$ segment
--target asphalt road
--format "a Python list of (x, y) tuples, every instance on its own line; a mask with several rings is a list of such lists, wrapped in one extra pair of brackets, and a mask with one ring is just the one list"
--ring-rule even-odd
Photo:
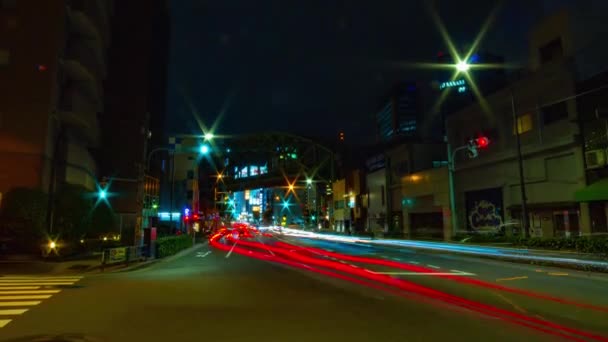
[[(381, 266), (357, 264), (373, 271), (389, 273), (393, 276), (445, 292), (535, 317), (540, 317), (554, 322), (581, 329), (590, 330), (608, 336), (608, 274), (578, 271), (574, 270), (506, 262), (438, 252), (432, 252), (416, 249), (383, 247), (307, 239), (288, 239), (303, 246), (310, 246), (346, 254), (394, 261), (408, 265), (424, 267), (442, 274), (454, 274), (459, 277), (479, 280), (485, 283), (521, 290), (527, 294), (523, 295), (470, 284), (457, 282), (429, 274), (396, 270)], [(550, 297), (568, 301), (568, 303), (558, 303), (540, 296)], [(603, 307), (605, 311), (587, 308), (586, 304)]]
[[(142, 270), (112, 274), (57, 277), (30, 276), (25, 278), (7, 275), (0, 277), (0, 331), (0, 341), (31, 341), (35, 335), (75, 334), (96, 341), (369, 341), (557, 341), (556, 337), (451, 305), (415, 296), (405, 297), (265, 261), (256, 260), (234, 253), (229, 255), (204, 245), (179, 257), (159, 263)], [(429, 282), (438, 288), (447, 284), (446, 291), (462, 291), (460, 287), (435, 277), (418, 276), (416, 281)], [(483, 273), (481, 269), (473, 269), (457, 260), (446, 259), (446, 264), (435, 265), (444, 268), (450, 261), (467, 271)], [(418, 256), (419, 263), (438, 262), (437, 256)], [(487, 291), (470, 288), (472, 296)], [(9, 291), (38, 291), (21, 294)], [(484, 261), (486, 269), (496, 268)], [(341, 245), (334, 244), (330, 249), (340, 249)], [(361, 253), (355, 249), (351, 254)], [(569, 323), (580, 323), (581, 319)]]

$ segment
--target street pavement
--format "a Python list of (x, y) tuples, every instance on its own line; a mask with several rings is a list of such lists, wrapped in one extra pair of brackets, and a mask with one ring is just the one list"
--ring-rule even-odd
[[(490, 304), (524, 314), (543, 318), (570, 326), (608, 334), (608, 274), (523, 264), (457, 255), (451, 253), (431, 252), (418, 249), (384, 247), (308, 239), (294, 239), (298, 244), (361, 257), (372, 257), (429, 269), (430, 273), (390, 269), (386, 267), (365, 265), (367, 269), (403, 279), (469, 299)], [(485, 283), (520, 290), (524, 295), (448, 280), (437, 275), (448, 275), (479, 280)], [(550, 299), (538, 298), (543, 296), (569, 301), (566, 303), (559, 303)], [(602, 307), (605, 311), (586, 308), (587, 304)], [(295, 242), (291, 238), (286, 241)], [(428, 274), (436, 271), (438, 274)]]
[[(0, 330), (0, 341), (31, 341), (36, 336), (70, 335), (96, 341), (343, 341), (557, 341), (557, 337), (470, 310), (427, 298), (411, 295), (405, 296), (294, 268), (233, 253), (225, 253), (204, 244), (185, 253), (137, 271), (87, 275), (67, 278), (4, 274), (0, 279), (0, 310), (13, 310), (0, 315), (0, 319), (8, 320)], [(447, 273), (471, 273), (466, 277), (497, 281), (498, 276), (508, 278), (517, 274), (519, 265), (482, 260), (472, 261), (411, 252), (371, 251), (338, 244), (330, 244), (322, 247), (355, 255), (371, 255), (435, 266)], [(413, 280), (444, 291), (499, 304), (510, 310), (514, 307), (502, 299), (494, 300), (491, 290), (459, 284), (433, 276), (409, 276), (408, 280)], [(570, 276), (555, 276), (529, 270), (524, 274), (546, 277), (545, 283), (572, 281), (565, 287), (586, 284), (581, 300), (599, 295), (600, 289), (588, 290), (606, 283), (606, 278), (599, 276), (587, 279)], [(573, 313), (562, 320), (577, 328), (607, 329), (608, 324), (585, 323), (596, 319), (579, 313), (587, 309), (565, 307)], [(532, 310), (524, 301), (513, 304), (532, 315), (549, 314), (556, 304), (534, 298), (540, 308)], [(26, 292), (22, 295), (51, 297), (26, 298), (8, 291), (58, 291), (51, 293)], [(537, 282), (531, 278), (508, 281), (514, 284)], [(382, 272), (384, 267), (373, 267), (374, 272)], [(577, 291), (562, 289), (569, 295)], [(298, 241), (302, 245), (315, 242)], [(30, 305), (18, 301), (37, 302)], [(596, 304), (606, 298), (597, 298)], [(499, 294), (509, 299), (509, 294)]]

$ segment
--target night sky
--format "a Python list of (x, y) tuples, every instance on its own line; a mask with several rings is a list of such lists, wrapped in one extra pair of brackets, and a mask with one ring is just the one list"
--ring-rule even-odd
[[(392, 61), (433, 62), (438, 52), (446, 49), (423, 1), (377, 1), (283, 0), (279, 1), (247, 0), (177, 0), (171, 1), (172, 35), (169, 72), (167, 126), (169, 132), (201, 133), (185, 99), (189, 99), (206, 125), (212, 125), (223, 107), (227, 108), (217, 133), (231, 134), (278, 130), (311, 136), (334, 137), (339, 130), (345, 130), (347, 140), (370, 141), (373, 135), (372, 122), (380, 98), (394, 82), (405, 80), (430, 80), (430, 70), (392, 67)], [(517, 0), (503, 5), (482, 47), (491, 52), (502, 54), (511, 62), (522, 62), (527, 54), (526, 33), (534, 19), (541, 13), (541, 1)], [(495, 5), (490, 1), (437, 1), (438, 12), (456, 43), (461, 46), (470, 43)]]

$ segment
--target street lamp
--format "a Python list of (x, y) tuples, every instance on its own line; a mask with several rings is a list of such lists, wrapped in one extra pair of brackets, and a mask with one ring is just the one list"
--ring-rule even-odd
[(204, 134), (204, 139), (208, 141), (213, 139), (214, 138), (214, 134), (209, 132)]
[(465, 61), (459, 61), (456, 65), (456, 69), (460, 72), (465, 72), (466, 74), (470, 68), (470, 64), (469, 64)]
[(306, 184), (310, 186), (311, 184), (312, 186), (313, 180), (309, 178), (307, 179), (306, 180)]

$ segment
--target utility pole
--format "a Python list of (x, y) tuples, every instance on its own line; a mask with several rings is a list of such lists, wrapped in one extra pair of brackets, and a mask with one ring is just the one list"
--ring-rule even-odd
[(451, 146), (446, 135), (445, 140), (447, 146), (448, 168), (449, 190), (450, 212), (451, 223), (452, 229), (452, 235), (456, 235), (458, 227), (457, 215), (456, 214), (455, 193), (454, 174), (455, 170), (454, 165), (454, 157)]
[(518, 121), (518, 117), (516, 113), (515, 100), (512, 90), (510, 94), (511, 98), (511, 103), (515, 134), (516, 136), (517, 158), (518, 159), (519, 179), (521, 194), (521, 219), (523, 226), (525, 237), (530, 237), (529, 224), (528, 214), (527, 207), (527, 198), (526, 194), (524, 173), (522, 152), (521, 147), (521, 142)]

